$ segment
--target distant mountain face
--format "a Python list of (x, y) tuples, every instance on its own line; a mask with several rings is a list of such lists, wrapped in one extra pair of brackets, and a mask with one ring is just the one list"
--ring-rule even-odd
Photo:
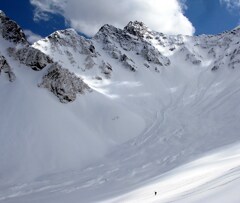
[[(214, 36), (210, 35), (194, 36), (193, 37), (180, 35), (176, 36), (171, 36), (152, 31), (145, 25), (141, 22), (131, 22), (122, 30), (105, 24), (91, 40), (78, 35), (73, 29), (58, 31), (46, 38), (35, 43), (33, 47), (53, 57), (52, 58), (63, 66), (69, 66), (72, 71), (83, 72), (93, 69), (97, 72), (95, 77), (111, 78), (111, 75), (114, 74), (111, 61), (114, 60), (114, 63), (118, 63), (120, 67), (124, 68), (132, 72), (141, 71), (142, 68), (146, 68), (150, 71), (160, 72), (162, 68), (167, 68), (179, 60), (188, 65), (199, 66), (209, 66), (209, 70), (215, 71), (226, 66), (233, 69), (239, 66), (240, 59), (239, 54), (239, 43), (238, 38), (240, 34), (240, 28)], [(142, 61), (142, 64), (138, 64), (138, 61)]]
[[(205, 35), (192, 37), (179, 35), (177, 36), (170, 36), (150, 30), (144, 23), (136, 21), (130, 23), (122, 30), (109, 25), (104, 25), (92, 39), (87, 39), (77, 34), (76, 30), (70, 29), (57, 31), (46, 38), (37, 42), (32, 45), (27, 41), (24, 33), (20, 26), (10, 19), (1, 11), (0, 15), (1, 25), (1, 34), (3, 39), (14, 44), (15, 46), (11, 45), (8, 49), (9, 55), (24, 64), (30, 67), (34, 70), (41, 70), (49, 64), (58, 63), (57, 73), (61, 68), (63, 71), (70, 71), (68, 76), (77, 72), (78, 74), (95, 71), (94, 75), (89, 74), (97, 79), (104, 78), (111, 79), (111, 75), (114, 74), (111, 62), (113, 60), (119, 64), (119, 66), (133, 72), (141, 71), (142, 68), (146, 68), (150, 71), (160, 72), (162, 68), (167, 68), (176, 61), (174, 55), (184, 63), (195, 66), (202, 66), (205, 61), (209, 61), (209, 69), (215, 71), (226, 66), (233, 69), (240, 65), (240, 51), (238, 38), (240, 34), (240, 28), (214, 36), (209, 36)], [(69, 84), (68, 90), (52, 90), (55, 88), (47, 88), (52, 92), (59, 97), (60, 101), (65, 103), (75, 100), (77, 92), (81, 92), (85, 90), (75, 90), (74, 85)], [(9, 66), (3, 54), (2, 56), (1, 69), (7, 73), (10, 81), (14, 80), (14, 74)], [(61, 99), (69, 94), (64, 92), (69, 90), (71, 95), (74, 92), (72, 99)], [(142, 64), (138, 64), (137, 61), (142, 61)], [(47, 75), (42, 83), (46, 82)], [(39, 85), (43, 87), (48, 85)]]
[[(88, 165), (93, 160), (112, 152), (117, 146), (122, 158), (131, 154), (134, 150), (142, 153), (142, 145), (147, 150), (146, 159), (161, 163), (161, 171), (166, 171), (168, 167), (175, 167), (177, 163), (186, 161), (189, 157), (232, 142), (239, 141), (239, 116), (240, 111), (239, 102), (240, 32), (240, 28), (216, 35), (187, 36), (179, 35), (168, 35), (150, 30), (144, 23), (136, 21), (131, 22), (122, 29), (117, 28), (110, 25), (104, 25), (93, 38), (87, 39), (77, 34), (76, 30), (70, 29), (57, 31), (45, 38), (31, 45), (27, 40), (22, 29), (2, 12), (0, 13), (0, 141), (4, 146), (0, 148), (0, 171), (0, 176), (11, 182), (15, 178), (36, 177), (58, 171), (63, 171)], [(122, 143), (130, 143), (129, 147), (121, 148)]]

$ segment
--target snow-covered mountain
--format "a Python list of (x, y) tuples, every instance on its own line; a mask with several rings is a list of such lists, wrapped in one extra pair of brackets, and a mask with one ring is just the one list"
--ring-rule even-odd
[[(0, 202), (79, 202), (79, 197), (84, 202), (103, 201), (142, 186), (164, 173), (183, 164), (196, 159), (210, 151), (240, 141), (239, 130), (240, 68), (240, 27), (215, 36), (204, 35), (198, 36), (168, 35), (150, 30), (143, 22), (130, 22), (123, 30), (109, 25), (104, 25), (93, 38), (87, 39), (79, 35), (72, 29), (58, 31), (32, 45), (28, 42), (22, 29), (2, 12), (0, 12), (0, 144)], [(96, 195), (91, 195), (92, 190)]]

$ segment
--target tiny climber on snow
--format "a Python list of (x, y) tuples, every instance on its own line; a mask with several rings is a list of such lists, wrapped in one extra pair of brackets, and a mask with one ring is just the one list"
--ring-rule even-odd
[(154, 193), (156, 197), (157, 193), (157, 192), (155, 191)]

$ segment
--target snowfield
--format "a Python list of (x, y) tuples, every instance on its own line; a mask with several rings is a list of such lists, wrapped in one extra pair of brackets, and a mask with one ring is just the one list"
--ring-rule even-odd
[[(3, 34), (10, 24), (2, 12), (0, 15), (0, 34), (0, 48), (1, 64), (9, 63), (0, 67), (0, 202), (7, 203), (115, 202), (159, 202), (194, 203), (199, 202), (219, 203), (223, 202), (240, 203), (239, 187), (240, 147), (240, 115), (240, 47), (239, 42), (240, 28), (214, 36), (170, 36), (152, 31), (140, 22), (131, 22), (122, 30), (106, 24), (91, 40), (81, 37), (72, 29), (59, 31), (31, 45), (26, 42), (21, 31), (15, 24), (16, 34), (7, 36)], [(11, 83), (9, 74), (12, 70), (16, 78)], [(78, 89), (80, 80), (87, 91)]]
[[(8, 196), (1, 197), (2, 202), (13, 202), (26, 203), (34, 202), (38, 203), (43, 202), (59, 203), (70, 202), (80, 202), (123, 203), (148, 202), (167, 203), (171, 202), (178, 203), (199, 203), (203, 202), (220, 203), (230, 202), (233, 203), (238, 203), (240, 196), (239, 192), (240, 180), (240, 144), (234, 144), (205, 154), (203, 157), (158, 176), (157, 175), (153, 178), (137, 184), (129, 190), (124, 183), (127, 180), (117, 178), (124, 175), (122, 170), (119, 168), (108, 170), (104, 170), (106, 174), (102, 174), (101, 168), (107, 167), (104, 164), (93, 167), (89, 167), (81, 171), (72, 171), (65, 174), (54, 175), (47, 177), (45, 181), (41, 180), (30, 184), (16, 185)], [(138, 177), (132, 173), (129, 181), (138, 182)], [(120, 185), (118, 189), (114, 189), (116, 184)], [(92, 173), (92, 180), (87, 174)], [(148, 168), (154, 167), (149, 164)], [(92, 171), (98, 172), (99, 174), (91, 172)], [(136, 168), (134, 170), (141, 170)]]
[(158, 202), (165, 203), (169, 202), (184, 203), (199, 203), (203, 202), (220, 203), (230, 202), (233, 203), (238, 203), (240, 198), (239, 190), (240, 182), (240, 147), (239, 144), (227, 147), (226, 147), (208, 154), (201, 158), (173, 170), (151, 180), (151, 182), (138, 189), (119, 197), (102, 202), (127, 202), (131, 203), (138, 202)]

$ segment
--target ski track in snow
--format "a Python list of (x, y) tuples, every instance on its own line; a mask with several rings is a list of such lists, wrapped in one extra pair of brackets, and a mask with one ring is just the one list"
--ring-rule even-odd
[[(162, 110), (154, 112), (149, 111), (148, 115), (152, 115), (148, 126), (140, 136), (119, 147), (122, 148), (119, 155), (114, 152), (108, 156), (107, 161), (99, 164), (90, 166), (85, 169), (77, 171), (67, 172), (67, 174), (58, 174), (47, 177), (42, 177), (43, 181), (36, 181), (32, 183), (27, 183), (20, 185), (14, 186), (1, 190), (0, 197), (0, 201), (7, 202), (12, 202), (31, 201), (32, 196), (50, 195), (59, 194), (78, 194), (90, 193), (90, 191), (96, 191), (101, 190), (101, 187), (105, 188), (108, 184), (113, 185), (123, 185), (131, 179), (136, 181), (135, 184), (130, 184), (128, 188), (124, 189), (122, 192), (126, 192), (137, 187), (141, 187), (146, 181), (149, 183), (151, 179), (156, 179), (156, 168), (161, 165), (161, 167), (177, 160), (181, 158), (181, 153), (186, 155), (187, 151), (178, 151), (166, 157), (159, 159), (156, 157), (148, 162), (141, 162), (141, 155), (155, 153), (156, 147), (172, 137), (179, 137), (186, 132), (184, 125), (178, 119), (173, 129), (163, 129), (162, 126), (165, 122), (174, 121), (170, 114), (175, 111), (184, 99), (186, 88), (184, 88), (176, 97), (171, 94), (169, 104), (163, 107), (160, 101), (159, 106)], [(207, 174), (201, 173), (200, 175), (178, 184), (173, 187), (168, 188), (168, 192), (178, 194), (178, 188), (190, 186), (191, 190), (187, 189), (184, 193), (180, 192), (180, 196), (177, 196), (179, 200), (211, 190), (222, 185), (230, 183), (239, 178), (239, 169), (231, 168), (226, 171), (226, 175), (221, 174), (221, 179), (206, 180), (203, 184), (201, 181)], [(143, 191), (143, 194), (136, 194), (144, 199), (134, 197), (134, 199), (126, 200), (108, 200), (111, 202), (148, 202), (155, 201), (152, 196), (152, 190), (148, 193)], [(234, 91), (230, 92), (220, 99), (214, 104), (207, 109), (208, 112), (218, 108), (226, 102), (229, 97), (239, 93), (239, 88)], [(198, 105), (201, 105), (201, 99), (208, 89), (207, 87), (205, 90), (200, 90), (201, 94), (198, 95), (199, 99)], [(163, 130), (167, 131), (168, 137), (158, 137), (159, 134), (164, 134)], [(121, 194), (122, 187), (116, 187), (116, 194)], [(164, 200), (158, 199), (157, 202), (175, 202), (175, 200)], [(191, 188), (191, 184), (197, 184), (200, 180), (200, 186)], [(95, 200), (103, 198), (100, 194), (99, 198), (94, 198)], [(145, 177), (141, 176), (147, 173), (150, 174)], [(161, 170), (167, 171), (164, 167)], [(90, 197), (89, 202), (93, 201)], [(159, 182), (161, 185), (161, 176)], [(167, 193), (164, 190), (163, 194)], [(134, 167), (131, 166), (133, 162)], [(177, 165), (174, 164), (172, 168)]]
[[(132, 51), (127, 51), (115, 42), (111, 44), (117, 50), (129, 57), (137, 68), (137, 72), (132, 72), (122, 65), (120, 60), (112, 59), (99, 41), (93, 41), (97, 51), (96, 56), (91, 58), (94, 65), (109, 62), (112, 70), (108, 79), (104, 78), (102, 69), (98, 67), (84, 69), (87, 59), (84, 50), (78, 50), (79, 47), (57, 46), (52, 50), (48, 40), (43, 40), (33, 46), (52, 56), (65, 67), (79, 76), (94, 90), (91, 94), (79, 96), (76, 101), (63, 107), (53, 95), (46, 91), (37, 87), (36, 81), (40, 81), (45, 72), (34, 73), (24, 66), (11, 59), (4, 48), (6, 42), (2, 39), (4, 46), (0, 48), (6, 56), (14, 70), (17, 76), (17, 81), (11, 86), (0, 80), (1, 89), (0, 96), (3, 106), (0, 111), (6, 117), (0, 118), (2, 137), (15, 150), (17, 146), (19, 151), (24, 155), (29, 155), (34, 146), (38, 146), (40, 150), (35, 152), (30, 158), (2, 150), (4, 163), (8, 163), (8, 152), (11, 154), (11, 163), (15, 163), (15, 157), (25, 161), (27, 171), (20, 167), (21, 172), (12, 171), (20, 181), (5, 183), (0, 182), (0, 203), (7, 203), (75, 203), (106, 202), (132, 203), (136, 202), (185, 203), (194, 203), (217, 192), (236, 184), (240, 186), (240, 155), (239, 144), (230, 145), (239, 141), (239, 107), (240, 89), (239, 70), (222, 67), (216, 72), (210, 71), (215, 62), (207, 57), (204, 61), (199, 55), (194, 58), (203, 60), (201, 65), (193, 65), (191, 60), (177, 59), (182, 53), (177, 52), (178, 48), (182, 48), (182, 44), (177, 46), (174, 54), (167, 50), (172, 44), (161, 45), (152, 35), (152, 43), (160, 49), (164, 47), (173, 63), (168, 67), (163, 67), (159, 70), (151, 63), (147, 69), (143, 64), (147, 61)], [(183, 40), (186, 47), (196, 47), (191, 40), (171, 36), (176, 43)], [(33, 178), (26, 182), (17, 176), (33, 171)], [(8, 129), (15, 135), (22, 135), (20, 140), (13, 140), (17, 137), (2, 136), (8, 133)], [(12, 167), (8, 166), (0, 175), (2, 179)], [(44, 165), (42, 172), (37, 168), (32, 169), (31, 165)], [(81, 38), (81, 43), (87, 51), (88, 42)], [(25, 151), (20, 145), (26, 141), (29, 149)], [(184, 51), (190, 54), (198, 52), (197, 48)], [(51, 130), (50, 135), (46, 137), (45, 124)], [(76, 40), (76, 35), (69, 31), (67, 36)], [(17, 129), (13, 129), (11, 122), (20, 123)], [(45, 160), (49, 154), (50, 158), (47, 163), (52, 163), (51, 167), (46, 164)], [(56, 171), (58, 167), (59, 162), (64, 163), (60, 171)], [(94, 76), (102, 76), (101, 81), (95, 81)], [(49, 126), (51, 119), (55, 121), (56, 126)], [(81, 166), (75, 165), (75, 161), (84, 162)], [(32, 121), (32, 115), (37, 116), (36, 121)], [(42, 140), (36, 130), (41, 130)], [(68, 134), (77, 135), (67, 139)], [(63, 166), (74, 166), (72, 170)], [(38, 107), (42, 107), (43, 111), (39, 113)], [(68, 162), (71, 155), (76, 156)], [(46, 145), (46, 153), (42, 153)], [(65, 149), (69, 150), (65, 157)], [(64, 32), (57, 33), (64, 36)], [(22, 134), (17, 131), (23, 129)], [(51, 158), (51, 154), (58, 155)], [(29, 160), (36, 162), (29, 164)], [(215, 40), (220, 41), (221, 36)], [(156, 190), (158, 195), (153, 195)], [(71, 55), (70, 60), (67, 56)], [(67, 126), (63, 125), (68, 122)]]
[[(240, 158), (239, 149), (235, 149), (240, 146), (238, 145), (231, 149), (231, 147), (222, 153), (220, 149), (220, 156), (218, 153), (214, 152), (212, 156), (207, 156), (186, 165), (173, 170), (161, 176), (151, 183), (146, 185), (141, 188), (120, 197), (111, 199), (105, 202), (124, 202), (128, 203), (141, 202), (158, 202), (162, 203), (183, 202), (196, 202), (191, 200), (192, 197), (195, 197), (196, 199), (204, 194), (211, 193), (211, 191), (217, 190), (228, 186), (236, 182), (240, 182)], [(209, 200), (205, 197), (205, 199), (198, 202), (205, 202)], [(156, 190), (157, 195), (153, 194)], [(234, 194), (239, 197), (238, 193)]]

